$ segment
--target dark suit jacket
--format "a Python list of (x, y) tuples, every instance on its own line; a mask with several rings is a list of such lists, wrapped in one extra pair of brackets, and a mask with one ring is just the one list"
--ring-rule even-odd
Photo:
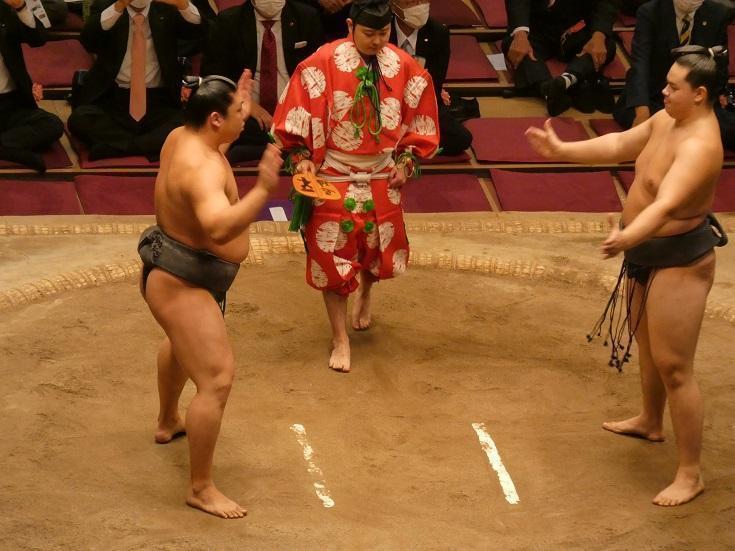
[[(661, 97), (661, 92), (666, 82), (666, 76), (673, 62), (670, 50), (679, 46), (679, 39), (674, 8), (672, 0), (651, 0), (640, 7), (637, 13), (637, 22), (633, 41), (631, 67), (627, 74), (625, 91), (626, 107), (649, 105), (650, 101)], [(729, 19), (729, 11), (727, 7), (711, 0), (705, 0), (695, 14), (690, 44), (711, 47), (717, 45), (727, 46), (727, 27)], [(727, 60), (722, 60), (720, 70), (723, 88), (727, 81)]]
[[(450, 33), (446, 26), (429, 17), (427, 24), (418, 31), (416, 50), (416, 56), (426, 59), (425, 69), (430, 73), (434, 84), (437, 97), (441, 94), (441, 90), (446, 79), (449, 64), (450, 52)], [(391, 32), (390, 42), (400, 47), (397, 41), (396, 23), (394, 19)]]
[[(80, 40), (87, 51), (98, 56), (80, 89), (77, 104), (81, 105), (93, 103), (114, 88), (116, 78), (127, 50), (130, 19), (126, 10), (107, 32), (102, 29), (100, 20), (102, 11), (114, 3), (114, 0), (97, 0), (91, 6), (90, 15), (81, 33)], [(155, 50), (161, 70), (163, 86), (169, 90), (172, 101), (178, 103), (180, 99), (180, 86), (182, 70), (178, 61), (177, 42), (178, 38), (195, 39), (206, 31), (206, 18), (202, 16), (202, 24), (193, 25), (185, 21), (174, 6), (152, 1), (149, 9), (148, 18)]]
[(505, 0), (506, 9), (508, 16), (508, 31), (512, 32), (517, 27), (525, 26), (537, 31), (543, 30), (544, 34), (552, 34), (559, 35), (582, 19), (586, 21), (592, 32), (599, 31), (611, 36), (613, 24), (618, 14), (619, 0), (556, 0), (553, 6), (548, 7), (548, 0)]
[(31, 29), (21, 22), (12, 8), (0, 1), (0, 52), (10, 75), (15, 83), (17, 89), (22, 96), (24, 104), (30, 107), (36, 107), (32, 92), (32, 81), (27, 70), (22, 52), (21, 43), (26, 43), (34, 47), (44, 45), (45, 37), (41, 24), (37, 19), (35, 29)]
[[(202, 64), (202, 75), (219, 74), (237, 82), (244, 69), (249, 69), (255, 74), (260, 53), (257, 41), (257, 32), (255, 12), (252, 3), (248, 2), (242, 5), (226, 9), (219, 14), (211, 29)], [(298, 64), (315, 52), (322, 43), (323, 33), (318, 14), (315, 9), (299, 2), (287, 0), (281, 16), (281, 28), (284, 57), (288, 73), (292, 75)]]

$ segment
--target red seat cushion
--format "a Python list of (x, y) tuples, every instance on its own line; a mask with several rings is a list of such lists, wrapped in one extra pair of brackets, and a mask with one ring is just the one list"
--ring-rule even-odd
[(633, 31), (621, 31), (617, 33), (622, 44), (624, 51), (630, 56), (632, 52), (632, 45), (634, 33)]
[(218, 9), (218, 12), (220, 12), (231, 7), (238, 6), (242, 4), (247, 0), (215, 0), (215, 3)]
[(600, 136), (610, 133), (620, 132), (625, 131), (614, 119), (610, 118), (608, 119), (590, 119), (589, 122), (590, 125), (597, 135)]
[(114, 215), (145, 215), (154, 213), (154, 195), (155, 177), (149, 176), (138, 177), (118, 176), (84, 175), (75, 177), (75, 185), (79, 199), (86, 214)]
[(451, 54), (447, 76), (447, 81), (497, 80), (498, 74), (492, 66), (476, 39), (471, 36), (459, 35), (452, 35), (450, 39)]
[(70, 32), (81, 31), (84, 26), (84, 21), (81, 15), (73, 12), (68, 12), (65, 22), (61, 25), (52, 28), (53, 31)]
[(74, 71), (89, 69), (92, 65), (92, 58), (77, 40), (70, 39), (48, 42), (41, 47), (33, 48), (23, 45), (23, 51), (29, 73), (33, 81), (47, 87), (71, 87)]
[[(68, 168), (74, 165), (72, 162), (61, 143), (57, 141), (53, 143), (49, 149), (42, 152), (42, 156), (45, 162), (47, 169), (55, 169)], [(11, 168), (18, 168), (22, 166), (20, 165), (3, 160), (0, 160), (0, 169)]]
[(464, 27), (479, 26), (483, 24), (471, 8), (461, 0), (438, 0), (431, 3), (430, 14), (432, 18), (448, 26)]
[(557, 211), (580, 212), (609, 212), (621, 210), (621, 204), (614, 186), (611, 174), (607, 172), (578, 172), (556, 173), (516, 172), (492, 169), (491, 175), (502, 209), (508, 211)]
[[(473, 119), (465, 123), (467, 127), (474, 136), (473, 149), (478, 160), (484, 162), (518, 162), (527, 163), (550, 162), (532, 149), (524, 134), (530, 126), (542, 127), (546, 119), (541, 117), (530, 117), (526, 118), (495, 118)], [(590, 138), (582, 124), (573, 118), (553, 118), (553, 127), (563, 140), (576, 141)]]
[(73, 182), (58, 181), (0, 180), (0, 216), (41, 215), (74, 215), (82, 213)]
[(475, 2), (478, 6), (488, 27), (493, 28), (506, 28), (508, 25), (508, 20), (505, 5), (505, 0), (475, 0)]
[[(278, 188), (269, 195), (270, 200), (277, 201), (288, 200), (292, 189), (292, 176), (280, 176)], [(236, 181), (240, 197), (242, 197), (248, 193), (253, 187), (257, 180), (257, 176), (251, 175), (244, 176), (236, 176)]]
[(628, 15), (621, 13), (618, 16), (618, 22), (622, 25), (628, 27), (634, 27), (636, 23), (636, 17), (633, 15)]
[(403, 189), (402, 196), (403, 207), (406, 212), (421, 213), (462, 212), (490, 211), (491, 207), (479, 181), (476, 176), (467, 174), (447, 174), (445, 175), (424, 175), (417, 180), (408, 182)]

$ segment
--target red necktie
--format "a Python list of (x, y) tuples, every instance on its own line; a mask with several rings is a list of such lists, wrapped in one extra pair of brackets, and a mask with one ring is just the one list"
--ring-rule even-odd
[(133, 17), (133, 34), (131, 50), (131, 66), (129, 114), (134, 120), (140, 121), (146, 113), (146, 84), (145, 80), (146, 74), (146, 42), (145, 31), (143, 25), (146, 17), (139, 13)]
[(277, 44), (275, 36), (271, 29), (276, 22), (272, 20), (262, 21), (264, 29), (260, 55), (260, 104), (268, 113), (272, 114), (275, 110), (278, 98)]

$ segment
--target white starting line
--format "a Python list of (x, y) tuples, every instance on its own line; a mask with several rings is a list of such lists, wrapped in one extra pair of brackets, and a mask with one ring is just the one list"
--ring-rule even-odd
[(313, 459), (314, 452), (312, 447), (307, 440), (306, 433), (304, 426), (300, 424), (294, 424), (289, 428), (296, 433), (298, 442), (302, 445), (304, 458), (307, 464), (307, 469), (314, 479), (313, 483), (317, 497), (321, 500), (325, 508), (329, 508), (334, 507), (335, 503), (330, 494), (323, 479), (324, 477), (322, 471), (315, 463)]
[(486, 429), (484, 423), (472, 423), (473, 428), (477, 434), (481, 446), (487, 456), (491, 466), (496, 472), (506, 499), (511, 504), (518, 504), (520, 500), (513, 482), (503, 463), (496, 446)]

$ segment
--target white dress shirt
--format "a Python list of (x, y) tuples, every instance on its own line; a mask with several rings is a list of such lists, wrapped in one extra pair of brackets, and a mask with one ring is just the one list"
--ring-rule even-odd
[[(16, 85), (8, 70), (3, 58), (0, 53), (0, 94), (10, 93), (16, 89)], [(16, 12), (19, 20), (29, 28), (35, 28), (36, 24), (35, 19), (31, 11), (26, 4), (20, 11)]]
[[(271, 29), (275, 37), (277, 53), (277, 97), (280, 97), (290, 79), (286, 65), (283, 47), (282, 25), (281, 20), (281, 14), (271, 19), (275, 22)], [(256, 103), (260, 104), (260, 58), (265, 28), (261, 22), (268, 20), (255, 11), (257, 34), (257, 65), (254, 78), (251, 97)]]
[(395, 23), (397, 46), (405, 51), (413, 57), (414, 57), (421, 67), (425, 69), (426, 59), (417, 55), (418, 29), (414, 30), (410, 35), (406, 35), (399, 24)]
[[(144, 26), (144, 31), (146, 38), (146, 88), (157, 88), (163, 85), (161, 72), (154, 46), (148, 16), (151, 4), (138, 13), (128, 5), (127, 12), (130, 19), (127, 49), (115, 81), (120, 88), (130, 88), (131, 62), (131, 53), (133, 33), (133, 17), (139, 13), (145, 17)], [(110, 30), (123, 13), (116, 11), (114, 3), (102, 12), (100, 20), (101, 26), (104, 31)], [(185, 10), (179, 10), (180, 15), (188, 22), (192, 24), (200, 24), (201, 18), (198, 9), (190, 2)]]

